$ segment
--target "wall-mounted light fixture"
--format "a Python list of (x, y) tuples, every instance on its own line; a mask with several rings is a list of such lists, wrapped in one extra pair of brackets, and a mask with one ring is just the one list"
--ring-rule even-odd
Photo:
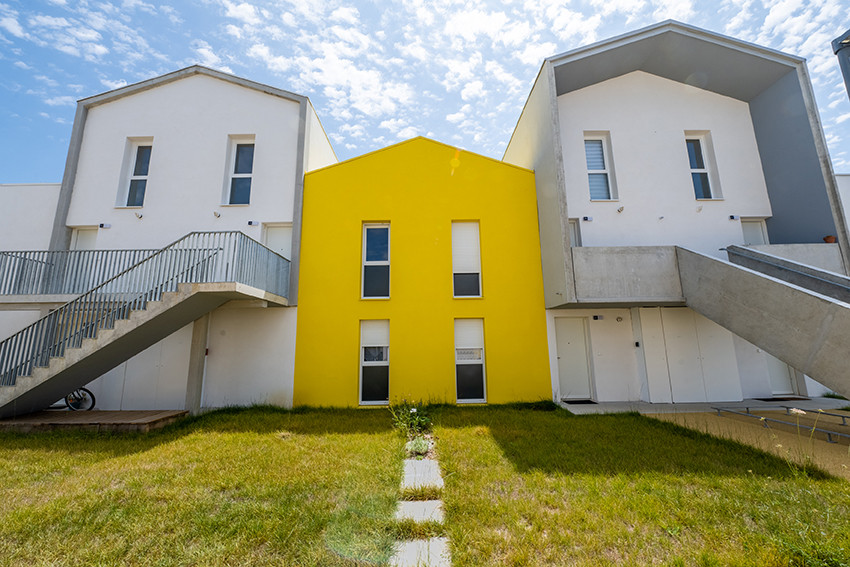
[(729, 215), (729, 220), (739, 220), (740, 218), (740, 216), (738, 215)]
[(618, 213), (622, 213), (624, 209), (624, 206), (620, 206), (617, 210)]
[(703, 206), (701, 205), (696, 208), (696, 212), (699, 213), (703, 210)]
[(217, 211), (213, 211), (213, 214), (215, 218), (220, 218), (221, 215), (220, 212)]
[(259, 226), (261, 222), (249, 220), (248, 222), (248, 226)]
[(97, 226), (102, 229), (107, 229), (111, 228), (111, 224), (107, 223), (101, 223)]
[(135, 215), (137, 219), (142, 219), (143, 217), (143, 213), (138, 212), (134, 212), (134, 216)]
[(582, 219), (582, 221), (588, 222), (592, 222), (593, 221), (593, 217), (591, 216), (583, 216)]

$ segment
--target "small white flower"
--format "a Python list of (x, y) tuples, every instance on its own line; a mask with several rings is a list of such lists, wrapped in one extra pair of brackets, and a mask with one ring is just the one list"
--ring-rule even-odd
[(798, 408), (790, 408), (789, 412), (792, 414), (797, 415), (806, 415), (806, 412)]
[(411, 408), (410, 411), (410, 413), (416, 413), (417, 411), (417, 409), (415, 408)]

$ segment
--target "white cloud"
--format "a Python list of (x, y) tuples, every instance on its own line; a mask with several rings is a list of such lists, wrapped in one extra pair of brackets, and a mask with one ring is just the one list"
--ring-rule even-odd
[(292, 62), (285, 57), (272, 55), (271, 50), (265, 45), (260, 43), (252, 46), (247, 53), (249, 56), (263, 61), (270, 70), (278, 72), (285, 72), (292, 66)]
[(597, 37), (597, 30), (602, 22), (602, 17), (599, 13), (587, 18), (580, 13), (565, 9), (560, 9), (556, 14), (552, 22), (552, 26), (557, 36), (562, 40), (569, 40), (575, 38), (582, 44), (587, 44), (596, 41)]
[(172, 24), (177, 25), (182, 24), (184, 21), (180, 16), (179, 12), (171, 6), (165, 5), (161, 5), (159, 8), (161, 12), (165, 14), (169, 19)]
[(465, 119), (467, 115), (472, 109), (471, 105), (466, 104), (457, 112), (446, 116), (446, 120), (452, 123), (457, 123)]
[(214, 52), (212, 48), (207, 42), (200, 40), (196, 40), (192, 45), (193, 50), (195, 51), (199, 58), (199, 63), (204, 66), (218, 69), (232, 74), (232, 70), (227, 66), (222, 64), (222, 59)]
[(595, 8), (595, 12), (603, 16), (607, 16), (616, 13), (622, 13), (627, 15), (627, 23), (629, 23), (645, 8), (646, 0), (591, 0), (591, 5)]
[(54, 87), (58, 86), (58, 82), (50, 78), (43, 75), (38, 75), (34, 76), (34, 80), (35, 79), (46, 84), (46, 85), (50, 87)]
[(840, 124), (850, 119), (850, 112), (838, 116), (835, 120), (835, 124)]
[(42, 101), (46, 104), (52, 106), (75, 106), (76, 102), (74, 98), (70, 96), (58, 96), (56, 97), (49, 98)]
[(419, 129), (413, 126), (409, 126), (401, 130), (396, 133), (396, 137), (400, 139), (406, 139), (414, 137), (418, 134)]
[(57, 29), (66, 27), (70, 25), (69, 21), (67, 19), (60, 17), (56, 17), (40, 15), (29, 18), (29, 25), (36, 27), (41, 27)]
[(26, 70), (31, 70), (32, 68), (31, 66), (22, 61), (16, 61), (13, 66)]
[(393, 133), (397, 133), (403, 128), (407, 126), (407, 121), (400, 119), (388, 119), (380, 122), (379, 127), (388, 130)]
[(22, 27), (18, 22), (15, 17), (11, 16), (7, 16), (0, 19), (0, 28), (4, 29), (9, 33), (16, 37), (20, 38), (24, 38), (26, 35)]
[(124, 87), (128, 84), (125, 80), (121, 79), (115, 80), (104, 79), (100, 79), (100, 83), (105, 86), (109, 89), (112, 90)]
[(496, 40), (504, 26), (508, 23), (508, 19), (504, 12), (487, 12), (475, 9), (476, 10), (464, 10), (452, 12), (445, 25), (444, 32), (451, 38), (459, 37), (468, 42), (473, 42), (480, 34)]
[(545, 58), (556, 54), (557, 46), (551, 42), (546, 42), (537, 44), (532, 43), (528, 45), (521, 51), (514, 53), (514, 56), (526, 65), (533, 65), (539, 68)]
[(330, 20), (354, 25), (358, 23), (359, 17), (359, 12), (356, 7), (349, 6), (338, 8), (331, 13)]
[(653, 4), (655, 8), (653, 15), (653, 19), (660, 20), (672, 19), (682, 21), (687, 21), (694, 13), (692, 0), (653, 0)]
[(468, 83), (464, 86), (461, 92), (461, 98), (465, 101), (475, 98), (479, 98), (485, 94), (484, 86), (483, 82), (479, 80), (475, 80)]
[(226, 8), (226, 16), (243, 22), (249, 25), (258, 25), (262, 23), (258, 9), (253, 5), (246, 2), (238, 4), (225, 0), (224, 5)]

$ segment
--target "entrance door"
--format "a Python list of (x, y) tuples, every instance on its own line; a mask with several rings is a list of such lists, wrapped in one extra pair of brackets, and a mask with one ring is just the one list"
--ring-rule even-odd
[(91, 228), (77, 228), (73, 229), (70, 250), (90, 250), (95, 249), (96, 242), (98, 234), (98, 227), (93, 227)]
[(265, 226), (265, 233), (264, 242), (265, 246), (279, 254), (288, 260), (292, 259), (291, 253), (292, 237), (292, 225), (272, 225), (270, 224)]
[(770, 354), (764, 352), (765, 356), (770, 380), (772, 394), (775, 396), (790, 395), (797, 394), (794, 387), (795, 375), (793, 369), (783, 362)]
[(591, 377), (586, 319), (577, 317), (555, 317), (556, 346), (557, 352), (560, 395), (560, 399), (591, 399)]

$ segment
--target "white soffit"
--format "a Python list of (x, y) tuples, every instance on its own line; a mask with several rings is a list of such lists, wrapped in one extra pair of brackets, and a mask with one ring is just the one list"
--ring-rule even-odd
[(803, 59), (672, 21), (668, 21), (638, 31), (552, 57), (547, 60), (553, 65), (558, 96), (638, 70), (747, 102), (752, 100), (787, 73), (795, 71)]

